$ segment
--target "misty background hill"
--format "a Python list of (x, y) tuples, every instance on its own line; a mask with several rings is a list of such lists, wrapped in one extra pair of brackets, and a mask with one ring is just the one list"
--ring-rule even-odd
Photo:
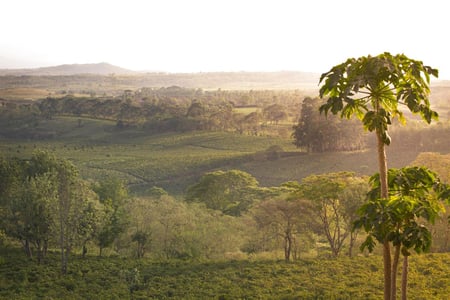
[(120, 74), (122, 75), (129, 74), (127, 75), (139, 73), (137, 72), (116, 66), (112, 65), (108, 63), (102, 62), (103, 63), (83, 64), (66, 64), (55, 66), (36, 68), (10, 69), (0, 69), (0, 75), (25, 76), (62, 76), (84, 74), (95, 74), (99, 75)]
[(293, 71), (265, 72), (210, 72), (188, 73), (146, 72), (140, 72), (126, 69), (106, 63), (96, 64), (68, 64), (50, 67), (22, 69), (0, 69), (0, 89), (17, 88), (44, 88), (50, 90), (71, 89), (76, 91), (81, 87), (87, 87), (98, 92), (104, 92), (108, 94), (113, 90), (135, 89), (143, 87), (160, 87), (177, 86), (189, 88), (216, 89), (288, 89), (317, 90), (320, 74), (316, 73)]

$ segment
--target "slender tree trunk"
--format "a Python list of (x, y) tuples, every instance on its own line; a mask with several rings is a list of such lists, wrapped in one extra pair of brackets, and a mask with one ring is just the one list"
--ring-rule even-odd
[(38, 265), (40, 265), (42, 261), (42, 246), (40, 241), (36, 241), (35, 244), (37, 252), (37, 261)]
[(395, 247), (394, 255), (392, 264), (391, 275), (391, 300), (395, 300), (396, 299), (397, 281), (397, 274), (399, 261), (400, 253), (400, 245), (399, 245)]
[(86, 242), (84, 242), (82, 249), (82, 258), (85, 258), (88, 250), (87, 251)]
[(290, 261), (291, 251), (292, 245), (292, 241), (290, 232), (286, 232), (285, 241), (285, 246), (284, 244), (285, 252), (285, 260), (286, 262)]
[(297, 242), (295, 236), (295, 234), (292, 238), (292, 243), (293, 247), (292, 252), (292, 257), (294, 261), (298, 260), (298, 247)]
[(48, 248), (48, 240), (46, 240), (44, 241), (43, 252), (43, 257), (45, 258), (47, 256)]
[(22, 241), (23, 247), (27, 257), (30, 258), (32, 258), (33, 257), (32, 252), (29, 241), (27, 240)]
[(384, 271), (384, 300), (390, 300), (391, 294), (391, 260), (390, 245), (388, 241), (383, 242), (383, 251)]
[(402, 277), (401, 294), (402, 300), (407, 300), (407, 286), (408, 268), (408, 256), (404, 256), (403, 262)]
[[(385, 149), (385, 145), (381, 137), (381, 133), (377, 130), (376, 134), (377, 138), (377, 146), (378, 156), (379, 170), (381, 190), (381, 194), (380, 197), (386, 199), (388, 198), (388, 193), (387, 170), (387, 161)], [(391, 259), (390, 246), (389, 241), (385, 240), (383, 244), (384, 275), (384, 300), (390, 300), (391, 294)]]
[(348, 253), (349, 257), (352, 257), (353, 255), (353, 250), (356, 240), (357, 234), (353, 232), (351, 232), (350, 235), (349, 248)]
[(68, 259), (68, 255), (67, 250), (65, 250), (63, 255), (62, 268), (63, 274), (67, 274)]
[(64, 239), (64, 235), (63, 231), (64, 227), (63, 228), (63, 223), (61, 220), (60, 225), (60, 242), (61, 260), (61, 272), (62, 274), (66, 274), (66, 267), (65, 260)]

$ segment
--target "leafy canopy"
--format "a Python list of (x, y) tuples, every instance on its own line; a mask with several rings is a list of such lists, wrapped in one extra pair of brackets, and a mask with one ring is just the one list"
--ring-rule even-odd
[(417, 253), (429, 251), (431, 244), (431, 233), (422, 222), (434, 223), (440, 212), (444, 211), (444, 206), (437, 200), (446, 200), (443, 192), (447, 186), (441, 182), (435, 173), (424, 167), (407, 167), (399, 169), (389, 169), (388, 173), (389, 193), (389, 199), (379, 198), (381, 185), (379, 173), (370, 178), (372, 189), (368, 194), (368, 200), (359, 210), (360, 217), (354, 224), (354, 228), (362, 228), (369, 234), (361, 246), (361, 250), (367, 247), (371, 253), (377, 241), (382, 242), (386, 239), (392, 242), (394, 246), (401, 245), (403, 255), (410, 255), (408, 249), (413, 248)]
[(430, 75), (438, 77), (438, 70), (425, 65), (420, 61), (411, 59), (403, 54), (393, 55), (387, 52), (376, 56), (364, 56), (357, 59), (351, 58), (341, 64), (335, 66), (329, 71), (322, 74), (319, 83), (324, 83), (320, 89), (320, 97), (329, 96), (327, 102), (320, 107), (320, 112), (326, 114), (330, 111), (334, 114), (340, 113), (342, 117), (349, 118), (355, 114), (363, 122), (364, 128), (370, 131), (375, 131), (381, 136), (383, 143), (390, 145), (390, 138), (387, 132), (388, 127), (392, 122), (393, 118), (398, 117), (401, 122), (405, 122), (402, 112), (399, 108), (399, 104), (405, 105), (413, 114), (420, 114), (427, 123), (438, 118), (437, 112), (431, 110), (428, 96), (430, 91), (429, 89)]

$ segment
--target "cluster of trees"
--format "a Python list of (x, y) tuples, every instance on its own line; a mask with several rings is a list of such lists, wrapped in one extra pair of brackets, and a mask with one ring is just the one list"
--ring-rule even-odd
[[(145, 256), (163, 259), (180, 258), (185, 259), (239, 257), (261, 253), (282, 252), (286, 261), (298, 259), (302, 253), (324, 253), (336, 257), (343, 254), (352, 256), (361, 241), (358, 237), (362, 230), (354, 230), (354, 224), (377, 224), (369, 219), (378, 210), (370, 208), (377, 201), (366, 202), (366, 196), (370, 188), (367, 178), (359, 177), (352, 173), (344, 172), (309, 176), (300, 182), (287, 182), (277, 187), (260, 187), (256, 179), (249, 174), (239, 170), (217, 171), (205, 174), (187, 190), (185, 199), (175, 199), (159, 188), (154, 188), (150, 198), (135, 198), (128, 195), (126, 187), (119, 180), (111, 179), (98, 183), (87, 182), (79, 178), (76, 168), (69, 162), (45, 152), (38, 151), (28, 160), (2, 159), (0, 164), (1, 192), (1, 229), (6, 235), (20, 243), (29, 257), (36, 256), (38, 262), (44, 261), (48, 249), (60, 249), (62, 272), (67, 272), (69, 253), (76, 252), (85, 255), (92, 246), (98, 247), (98, 254), (113, 253), (140, 258)], [(420, 185), (423, 179), (411, 170), (392, 171), (396, 180), (391, 181), (398, 185), (407, 182), (418, 183), (409, 190), (402, 186), (401, 193), (408, 193), (408, 199), (423, 199), (419, 206), (413, 206), (411, 215), (428, 213), (426, 203), (434, 203), (435, 196), (430, 192), (439, 182), (437, 176), (427, 177), (425, 183)], [(424, 250), (428, 249), (431, 236), (446, 236), (447, 241), (450, 237), (447, 228), (422, 229), (417, 218), (412, 218), (407, 224), (412, 225), (427, 237)], [(377, 177), (373, 177), (371, 196), (376, 195), (379, 188)], [(374, 240), (370, 234), (364, 245), (372, 251)], [(433, 219), (440, 211), (443, 206), (433, 204)], [(392, 213), (399, 211), (397, 206), (392, 206)], [(431, 217), (422, 220), (433, 221)]]
[[(21, 243), (27, 256), (36, 256), (39, 263), (44, 260), (48, 249), (60, 248), (62, 271), (66, 273), (69, 254), (74, 250), (86, 255), (89, 245), (97, 245), (100, 256), (107, 249), (120, 253), (141, 257), (150, 252), (152, 256), (167, 258), (207, 258), (222, 257), (227, 253), (274, 251), (283, 246), (286, 260), (297, 257), (300, 249), (305, 249), (304, 241), (313, 248), (312, 241), (319, 236), (337, 236), (328, 240), (333, 254), (337, 256), (351, 230), (351, 215), (355, 214), (356, 206), (343, 203), (363, 202), (366, 181), (349, 173), (334, 174), (311, 177), (301, 184), (290, 182), (278, 187), (267, 188), (259, 187), (258, 182), (250, 174), (236, 170), (207, 173), (187, 191), (186, 201), (174, 199), (159, 188), (155, 188), (152, 198), (133, 198), (128, 195), (126, 187), (118, 180), (111, 179), (98, 183), (91, 183), (81, 179), (76, 168), (69, 161), (58, 158), (46, 152), (37, 151), (29, 160), (13, 158), (0, 160), (1, 186), (0, 204), (1, 210), (1, 228), (5, 234)], [(318, 204), (318, 192), (327, 185), (329, 194), (323, 196)], [(324, 219), (323, 213), (331, 208), (335, 209), (334, 213)], [(354, 192), (357, 187), (362, 188), (360, 193)]]
[(306, 97), (302, 103), (298, 124), (293, 126), (293, 131), (294, 143), (297, 147), (305, 149), (306, 152), (348, 151), (360, 150), (366, 148), (366, 141), (367, 137), (358, 122), (354, 121), (350, 122), (346, 122), (336, 116), (332, 116), (325, 118), (317, 113), (322, 102), (319, 98), (314, 98)]
[(106, 182), (93, 186), (80, 178), (76, 167), (67, 160), (60, 159), (46, 152), (38, 151), (28, 160), (22, 160), (17, 158), (5, 159), (0, 159), (0, 200), (1, 228), (6, 235), (19, 241), (22, 245), (27, 256), (31, 258), (36, 255), (38, 263), (45, 259), (48, 249), (58, 247), (61, 253), (61, 266), (63, 274), (67, 271), (68, 258), (71, 252), (78, 247), (83, 247), (83, 254), (87, 251), (86, 246), (87, 242), (95, 240), (100, 249), (110, 246), (112, 242), (123, 230), (123, 202), (126, 197), (125, 187), (118, 182)]
[[(55, 116), (64, 115), (105, 119), (116, 121), (119, 128), (132, 127), (143, 128), (150, 132), (204, 130), (236, 131), (242, 133), (258, 134), (265, 125), (278, 123), (282, 121), (296, 120), (298, 109), (287, 109), (298, 105), (301, 101), (302, 94), (298, 91), (204, 91), (200, 89), (189, 89), (174, 86), (160, 89), (143, 88), (136, 91), (127, 90), (119, 97), (76, 97), (72, 95), (67, 95), (61, 98), (49, 97), (35, 102), (21, 103), (4, 101), (0, 111), (3, 118), (8, 121), (10, 128), (16, 120), (18, 126), (21, 120), (27, 119), (27, 123), (38, 123), (40, 119), (50, 119)], [(242, 110), (238, 108), (247, 108)]]
[[(324, 102), (318, 98), (306, 97), (303, 101), (301, 106), (299, 119), (297, 124), (293, 126), (293, 132), (294, 144), (299, 148), (303, 149), (307, 152), (313, 152), (318, 153), (322, 152), (351, 151), (367, 149), (373, 149), (377, 147), (376, 139), (367, 133), (358, 121), (354, 119), (346, 120), (332, 114), (326, 118), (316, 113)], [(417, 120), (410, 120), (408, 126), (403, 126), (398, 122), (394, 122), (389, 134), (393, 142), (390, 145), (390, 149), (397, 151), (408, 150), (414, 149), (418, 152), (427, 151), (446, 151), (450, 146), (450, 140), (447, 138), (450, 134), (450, 124), (443, 122), (438, 123), (431, 126), (424, 126)]]

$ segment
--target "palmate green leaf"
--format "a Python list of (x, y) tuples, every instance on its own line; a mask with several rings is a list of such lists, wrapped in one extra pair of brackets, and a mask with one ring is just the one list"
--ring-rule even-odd
[[(440, 183), (440, 184), (434, 187), (435, 191), (437, 191), (438, 195), (438, 198), (442, 201), (446, 201), (450, 206), (450, 185)], [(449, 217), (450, 219), (450, 216)]]
[[(434, 69), (428, 66), (425, 66), (426, 72), (426, 74), (430, 74), (435, 77), (437, 78), (439, 77), (439, 73), (438, 69)], [(428, 77), (429, 79), (429, 76)]]
[(337, 114), (340, 110), (341, 111), (344, 105), (342, 99), (338, 97), (330, 97), (325, 104), (321, 105), (319, 109), (320, 113), (324, 113), (326, 116), (330, 110), (333, 114)]
[(324, 85), (320, 88), (319, 93), (322, 98), (324, 95), (337, 96), (339, 93), (339, 86), (341, 83), (343, 76), (344, 70), (345, 72), (344, 64), (342, 64), (332, 68), (330, 71), (322, 74), (319, 81), (319, 85), (325, 78), (325, 82)]
[(422, 117), (427, 123), (431, 123), (432, 120), (438, 120), (439, 116), (438, 113), (430, 109), (429, 107), (425, 106), (420, 106), (420, 113)]
[(341, 112), (341, 117), (345, 117), (345, 118), (349, 119), (354, 115), (356, 115), (358, 119), (363, 119), (366, 108), (367, 107), (363, 104), (365, 103), (359, 99), (353, 99), (349, 97), (348, 96), (345, 100), (345, 104), (346, 103)]
[(430, 250), (432, 242), (432, 236), (430, 231), (424, 226), (418, 224), (414, 222), (410, 227), (406, 228), (403, 234), (403, 243), (405, 247), (409, 249), (413, 248), (416, 253), (420, 253), (427, 252)]

